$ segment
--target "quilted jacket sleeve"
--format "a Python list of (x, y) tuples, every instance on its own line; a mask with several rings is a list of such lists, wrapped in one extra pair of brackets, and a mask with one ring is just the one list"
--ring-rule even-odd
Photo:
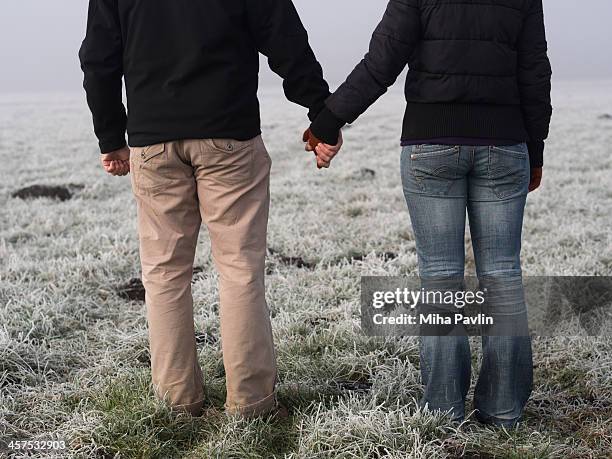
[(533, 0), (526, 14), (518, 45), (518, 77), (522, 112), (530, 138), (528, 143), (531, 165), (533, 167), (541, 167), (543, 163), (544, 140), (548, 137), (550, 123), (552, 114), (551, 95), (551, 80), (552, 72), (550, 63), (547, 53), (547, 47), (542, 0)]

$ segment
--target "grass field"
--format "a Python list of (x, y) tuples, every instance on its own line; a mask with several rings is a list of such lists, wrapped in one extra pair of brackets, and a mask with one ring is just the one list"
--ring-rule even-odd
[[(415, 275), (417, 270), (414, 240), (400, 185), (398, 140), (403, 107), (401, 94), (391, 93), (345, 134), (345, 149), (329, 171), (319, 172), (298, 139), (305, 126), (304, 111), (287, 103), (276, 92), (262, 92), (263, 134), (273, 160), (268, 295), (278, 352), (281, 400), (290, 408), (292, 417), (284, 422), (231, 420), (223, 413), (224, 381), (217, 320), (218, 298), (205, 228), (199, 243), (193, 287), (199, 355), (208, 385), (207, 413), (199, 419), (173, 415), (152, 397), (143, 302), (128, 299), (121, 288), (140, 275), (134, 205), (128, 178), (113, 178), (103, 175), (82, 95), (12, 95), (0, 99), (0, 457), (21, 457), (1, 446), (10, 440), (66, 440), (67, 446), (57, 457), (254, 458), (406, 458), (604, 458), (612, 456), (612, 343), (609, 338), (562, 337), (534, 339), (535, 387), (522, 425), (511, 431), (484, 427), (470, 419), (457, 429), (445, 417), (419, 412), (415, 403), (421, 392), (416, 339), (368, 339), (359, 329), (359, 281), (361, 275)], [(543, 189), (529, 197), (523, 244), (524, 273), (531, 275), (612, 275), (612, 119), (601, 115), (612, 114), (612, 82), (556, 84), (554, 121), (547, 149)], [(13, 192), (34, 184), (66, 186), (64, 200), (15, 198)], [(479, 366), (478, 352), (474, 352), (474, 370)], [(52, 458), (51, 451), (32, 455)], [(473, 260), (468, 256), (468, 270), (473, 272)]]

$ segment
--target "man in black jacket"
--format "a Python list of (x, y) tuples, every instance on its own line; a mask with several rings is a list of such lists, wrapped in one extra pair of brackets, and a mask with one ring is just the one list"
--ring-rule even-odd
[[(171, 407), (197, 415), (201, 412), (204, 398), (203, 376), (197, 360), (190, 284), (197, 239), (202, 218), (208, 226), (214, 260), (220, 275), (220, 311), (223, 354), (227, 383), (227, 412), (251, 417), (275, 409), (276, 364), (269, 314), (265, 298), (264, 269), (269, 198), (270, 158), (261, 139), (259, 107), (257, 96), (259, 51), (268, 57), (270, 68), (283, 78), (286, 98), (309, 109), (311, 121), (320, 112), (329, 93), (321, 68), (308, 43), (307, 34), (290, 0), (178, 0), (158, 2), (134, 0), (90, 0), (87, 30), (80, 52), (85, 87), (105, 170), (114, 176), (132, 172), (132, 186), (137, 203), (143, 283), (145, 287), (151, 354), (152, 378), (158, 397), (167, 399)], [(122, 78), (125, 78), (129, 116), (122, 103)], [(131, 149), (126, 146), (126, 129)]]
[[(405, 87), (406, 106), (402, 136), (402, 181), (414, 231), (423, 288), (440, 280), (450, 292), (463, 282), (465, 255), (464, 239), (466, 210), (469, 217), (477, 271), (482, 286), (488, 285), (487, 307), (499, 317), (511, 317), (517, 326), (526, 322), (520, 259), (522, 221), (527, 193), (541, 186), (544, 144), (551, 119), (551, 68), (547, 53), (542, 0), (391, 0), (372, 38), (368, 54), (332, 96), (304, 136), (308, 149), (316, 151), (319, 167), (328, 167), (337, 152), (326, 144), (336, 144), (340, 127), (354, 121), (392, 85), (407, 64), (409, 69)], [(518, 422), (532, 387), (531, 343), (527, 335), (511, 332), (509, 336), (483, 336), (483, 360), (474, 400), (479, 420), (508, 427)], [(470, 349), (466, 336), (423, 336), (421, 343), (421, 369), (425, 388), (422, 404), (448, 412), (458, 421), (464, 417), (464, 402), (470, 383)]]

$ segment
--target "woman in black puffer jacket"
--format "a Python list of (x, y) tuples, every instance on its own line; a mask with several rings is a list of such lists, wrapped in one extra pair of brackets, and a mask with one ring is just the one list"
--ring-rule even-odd
[[(353, 122), (392, 85), (407, 64), (409, 68), (405, 89), (406, 105), (402, 134), (401, 175), (415, 236), (422, 284), (426, 290), (461, 290), (463, 283), (465, 257), (464, 235), (467, 210), (480, 286), (487, 292), (486, 312), (503, 328), (484, 329), (482, 365), (473, 400), (479, 421), (509, 427), (519, 421), (532, 387), (532, 359), (520, 265), (521, 233), (527, 193), (539, 187), (542, 175), (544, 141), (548, 135), (551, 116), (551, 68), (547, 53), (542, 0), (391, 0), (382, 20), (373, 35), (368, 53), (337, 91), (330, 98), (304, 138), (316, 149), (319, 165), (327, 168), (336, 152), (340, 127)], [(456, 421), (463, 418), (471, 371), (470, 349), (467, 336), (422, 336), (421, 341), (421, 369), (424, 387), (422, 404), (433, 410), (448, 410)]]

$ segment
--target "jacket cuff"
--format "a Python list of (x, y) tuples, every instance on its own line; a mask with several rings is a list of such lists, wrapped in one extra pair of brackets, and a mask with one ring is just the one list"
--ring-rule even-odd
[(319, 103), (311, 107), (308, 113), (308, 117), (311, 122), (312, 122), (316, 119), (319, 114), (325, 107), (325, 99), (322, 99)]
[(335, 115), (325, 106), (313, 122), (310, 127), (311, 132), (316, 138), (329, 145), (335, 145), (338, 143), (340, 130), (346, 123)]
[(102, 154), (106, 154), (120, 149), (128, 145), (124, 137), (117, 137), (119, 138), (100, 140), (99, 143), (99, 147)]
[(543, 140), (541, 141), (531, 141), (527, 143), (529, 154), (530, 162), (531, 169), (543, 167), (543, 154), (545, 145)]

